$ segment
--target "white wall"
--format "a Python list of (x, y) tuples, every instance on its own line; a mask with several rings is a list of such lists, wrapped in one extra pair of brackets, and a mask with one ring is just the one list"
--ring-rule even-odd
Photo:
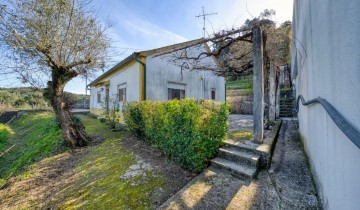
[[(349, 121), (360, 131), (360, 14), (360, 0), (339, 1), (321, 0), (295, 0), (294, 4), (292, 62), (292, 75), (295, 80), (297, 94), (302, 94), (307, 101), (319, 96), (327, 100)], [(305, 107), (300, 104), (299, 121), (300, 132), (304, 138), (305, 146), (310, 159), (315, 180), (325, 209), (360, 209), (360, 151), (340, 130), (333, 122), (320, 104)]]
[[(127, 67), (123, 70), (107, 79), (105, 79), (110, 81), (109, 90), (111, 91), (109, 92), (110, 98), (116, 97), (118, 93), (118, 86), (124, 84), (126, 84), (126, 99), (128, 102), (133, 101), (138, 101), (139, 99), (139, 64), (137, 63), (133, 63), (133, 64)], [(104, 86), (100, 86), (102, 87), (91, 87), (90, 92), (91, 95), (90, 100), (90, 108), (103, 108), (103, 103), (98, 103), (97, 100), (97, 93), (102, 89), (101, 93), (102, 95), (102, 102), (104, 102), (105, 98), (105, 91), (106, 87)]]
[(101, 94), (101, 95), (102, 101), (103, 101), (105, 97), (105, 90), (103, 91), (100, 89), (105, 87), (101, 87), (95, 88), (97, 87), (91, 87), (90, 90), (90, 108), (101, 108), (103, 107), (102, 103), (98, 103), (97, 98), (97, 94), (100, 90)]
[(120, 72), (110, 78), (110, 98), (115, 97), (118, 93), (118, 86), (123, 84), (126, 83), (126, 101), (128, 102), (135, 101), (139, 101), (139, 81), (140, 77), (139, 72), (139, 63), (136, 62), (129, 66), (127, 68)]
[[(182, 84), (185, 84), (186, 88), (186, 98), (205, 99), (211, 99), (211, 90), (214, 89), (216, 90), (216, 100), (221, 101), (225, 101), (225, 81), (223, 77), (216, 76), (213, 72), (206, 70), (195, 70), (191, 71), (187, 69), (183, 69), (183, 77), (181, 77), (181, 67), (172, 63), (173, 62), (168, 62), (168, 58), (148, 56), (146, 61), (147, 69), (147, 74), (146, 78), (147, 86), (147, 100), (168, 100), (168, 83), (170, 82)], [(213, 58), (206, 58), (203, 62), (211, 63), (214, 64)]]

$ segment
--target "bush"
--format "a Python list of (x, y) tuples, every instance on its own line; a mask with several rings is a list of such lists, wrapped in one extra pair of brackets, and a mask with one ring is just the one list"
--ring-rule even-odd
[(14, 133), (10, 127), (4, 124), (0, 123), (0, 144), (4, 143), (7, 139), (13, 135)]
[(227, 124), (229, 109), (228, 105), (224, 103), (220, 103), (212, 101), (205, 101), (197, 102), (193, 99), (184, 99), (183, 101), (175, 100), (164, 102), (157, 102), (147, 101), (130, 103), (124, 104), (124, 119), (130, 130), (137, 136), (149, 142), (160, 149), (171, 159), (177, 162), (183, 167), (195, 172), (199, 172), (205, 168), (209, 162), (216, 154), (218, 149), (221, 145), (226, 135), (228, 126)]

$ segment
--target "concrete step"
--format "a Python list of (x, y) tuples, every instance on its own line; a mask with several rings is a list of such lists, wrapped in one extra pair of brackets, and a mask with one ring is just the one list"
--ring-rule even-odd
[(224, 141), (225, 145), (225, 147), (230, 148), (228, 147), (241, 151), (243, 151), (255, 154), (257, 154), (261, 153), (261, 151), (257, 151), (257, 149), (260, 145), (255, 143), (249, 142), (246, 144), (240, 141), (232, 140), (233, 139), (229, 139)]
[(280, 103), (280, 107), (285, 106), (291, 106), (295, 105), (291, 102), (287, 103)]
[(224, 147), (219, 149), (218, 157), (222, 158), (236, 162), (240, 164), (244, 164), (253, 166), (257, 167), (259, 163), (260, 157), (260, 155), (256, 154), (253, 153), (255, 152), (242, 151), (232, 147), (226, 146)]
[(280, 104), (280, 108), (285, 107), (291, 107), (295, 106), (291, 103), (287, 103), (289, 104)]
[(279, 116), (280, 118), (287, 117), (294, 117), (294, 115), (292, 114), (280, 114)]
[(257, 174), (257, 168), (254, 166), (244, 165), (231, 161), (218, 157), (212, 160), (211, 159), (212, 166), (218, 168), (222, 170), (225, 170), (229, 172), (234, 175), (244, 179), (253, 179)]
[(293, 113), (293, 110), (280, 110), (280, 114), (283, 113)]
[(293, 109), (280, 109), (280, 113), (283, 112), (293, 112)]

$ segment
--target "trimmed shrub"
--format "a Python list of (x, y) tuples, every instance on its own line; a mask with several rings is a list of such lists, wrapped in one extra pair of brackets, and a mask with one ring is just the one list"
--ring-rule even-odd
[(124, 105), (124, 119), (131, 132), (132, 132), (138, 137), (150, 143), (161, 150), (166, 155), (171, 159), (177, 162), (183, 167), (195, 172), (199, 172), (208, 166), (209, 161), (217, 154), (217, 150), (222, 144), (227, 132), (229, 108), (228, 104), (211, 101), (202, 101), (198, 102), (193, 99), (185, 99), (181, 100), (174, 100), (163, 102), (148, 101), (128, 103)]

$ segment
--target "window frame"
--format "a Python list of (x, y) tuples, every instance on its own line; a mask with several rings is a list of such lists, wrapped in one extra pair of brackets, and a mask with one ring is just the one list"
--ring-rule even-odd
[[(180, 100), (186, 98), (186, 91), (183, 89), (168, 88), (168, 100), (173, 100), (175, 99)], [(177, 95), (178, 97), (175, 96)], [(171, 91), (171, 95), (170, 93)]]
[(210, 94), (211, 101), (212, 100), (216, 100), (216, 89), (214, 88), (212, 88)]
[(101, 91), (97, 91), (97, 103), (102, 103), (101, 96), (101, 92), (103, 91), (99, 90)]
[[(119, 103), (123, 103), (127, 101), (127, 88), (126, 83), (124, 83), (117, 86), (117, 96)], [(122, 96), (124, 97), (120, 98), (120, 90), (124, 91), (123, 92)]]

